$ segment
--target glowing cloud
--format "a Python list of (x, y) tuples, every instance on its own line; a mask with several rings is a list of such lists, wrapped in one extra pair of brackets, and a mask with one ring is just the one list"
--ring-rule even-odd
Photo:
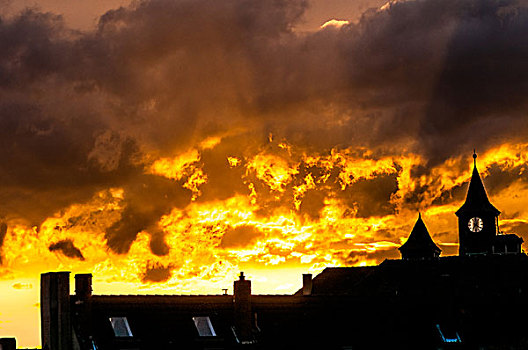
[(346, 20), (342, 20), (332, 19), (330, 20), (329, 20), (320, 26), (321, 30), (322, 29), (329, 27), (332, 27), (339, 28), (343, 26), (348, 25), (350, 22)]

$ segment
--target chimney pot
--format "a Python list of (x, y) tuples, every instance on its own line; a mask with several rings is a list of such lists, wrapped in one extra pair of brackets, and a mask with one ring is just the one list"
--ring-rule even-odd
[(90, 297), (92, 294), (92, 274), (76, 274), (75, 277), (75, 293), (77, 297), (84, 299)]

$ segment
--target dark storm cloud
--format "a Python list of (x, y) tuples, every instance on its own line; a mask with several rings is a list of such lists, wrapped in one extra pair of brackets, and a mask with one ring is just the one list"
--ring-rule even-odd
[(164, 237), (164, 233), (162, 231), (154, 229), (151, 229), (150, 232), (151, 235), (150, 248), (153, 254), (160, 256), (163, 256), (168, 254), (169, 252), (169, 248), (165, 241)]
[[(231, 168), (225, 157), (234, 155), (245, 161), (265, 147), (268, 134), (288, 140), (293, 146), (323, 154), (333, 148), (368, 147), (380, 155), (398, 155), (409, 150), (425, 155), (431, 164), (460, 155), (477, 146), (483, 151), (506, 140), (524, 139), (527, 131), (528, 71), (524, 67), (528, 57), (528, 11), (522, 2), (510, 0), (436, 0), (397, 2), (383, 10), (368, 10), (358, 23), (338, 28), (329, 27), (314, 33), (298, 33), (292, 30), (308, 4), (304, 1), (194, 0), (151, 0), (107, 12), (94, 32), (71, 32), (57, 15), (29, 10), (0, 23), (0, 173), (2, 200), (0, 214), (8, 219), (22, 217), (34, 225), (72, 203), (84, 203), (99, 190), (114, 186), (124, 188), (124, 211), (121, 219), (105, 233), (111, 249), (124, 254), (141, 229), (152, 233), (151, 249), (160, 256), (168, 250), (156, 222), (161, 215), (190, 203), (191, 192), (180, 187), (187, 180), (174, 181), (143, 173), (157, 156), (170, 156), (195, 146), (206, 137), (233, 133), (212, 149), (204, 150), (200, 162), (210, 182), (203, 186), (203, 200), (224, 199), (238, 193), (247, 194), (247, 181), (259, 182), (241, 166)], [(361, 181), (344, 192), (357, 199), (358, 216), (384, 215), (395, 210), (388, 202), (397, 185), (393, 175), (380, 174), (374, 179)], [(311, 218), (318, 218), (325, 197), (339, 193), (339, 182), (331, 176), (321, 187), (307, 193), (301, 211)], [(285, 189), (284, 202), (279, 201), (263, 186), (256, 190), (263, 214), (278, 206), (293, 207), (291, 191), (299, 176)]]
[(181, 187), (182, 183), (167, 179), (159, 176), (151, 175), (136, 176), (130, 183), (123, 184), (124, 192), (125, 209), (120, 220), (110, 227), (105, 234), (108, 241), (108, 246), (114, 251), (120, 253), (126, 253), (139, 232), (148, 229), (152, 236), (151, 245), (152, 251), (157, 255), (164, 255), (168, 253), (168, 249), (162, 237), (162, 233), (156, 223), (162, 215), (169, 213), (172, 208), (180, 207), (190, 202), (191, 192), (186, 189)]
[(226, 248), (239, 247), (243, 247), (247, 246), (255, 241), (258, 237), (264, 234), (256, 228), (252, 226), (243, 225), (238, 227), (232, 228), (226, 231), (220, 243), (220, 247)]
[[(204, 150), (201, 155), (202, 168), (208, 177), (208, 181), (202, 188), (202, 195), (198, 200), (205, 201), (217, 199), (225, 199), (237, 194), (250, 194), (247, 185), (244, 181), (244, 177), (246, 172), (246, 166), (245, 159), (249, 158), (258, 151), (261, 142), (256, 141), (260, 135), (245, 133), (242, 135), (227, 137), (219, 144), (215, 148)], [(241, 164), (234, 166), (230, 166), (227, 157), (235, 157), (241, 161)]]
[(429, 153), (437, 157), (445, 157), (456, 152), (456, 148), (466, 144), (469, 149), (473, 143), (481, 147), (489, 147), (509, 136), (516, 138), (522, 137), (526, 130), (526, 110), (528, 106), (526, 96), (528, 75), (523, 63), (528, 58), (528, 13), (527, 9), (515, 7), (516, 2), (493, 1), (479, 1), (469, 6), (461, 2), (457, 2), (458, 7), (468, 8), (456, 17), (456, 23), (447, 49), (444, 66), (439, 75), (421, 129), (426, 139)]
[(304, 194), (299, 209), (300, 213), (308, 215), (311, 219), (319, 219), (321, 211), (324, 207), (324, 201), (329, 191), (312, 189), (314, 190), (307, 190)]
[[(483, 150), (509, 139), (523, 138), (527, 127), (525, 115), (528, 72), (523, 67), (528, 55), (528, 10), (517, 1), (441, 1), (431, 0), (394, 3), (384, 11), (366, 13), (360, 23), (342, 28), (337, 34), (336, 49), (346, 61), (341, 75), (346, 81), (337, 80), (339, 92), (349, 99), (340, 106), (350, 108), (349, 113), (355, 116), (345, 126), (350, 139), (346, 144), (354, 145), (358, 140), (376, 146), (394, 147), (410, 138), (419, 139), (415, 150), (436, 162), (466, 152), (476, 147)], [(362, 127), (363, 117), (369, 118), (369, 129)], [(330, 134), (339, 137), (333, 141), (339, 141), (340, 133)], [(307, 40), (316, 41), (318, 37), (314, 36)]]
[(508, 167), (499, 165), (497, 164), (493, 164), (486, 169), (486, 176), (484, 180), (486, 190), (488, 194), (493, 193), (498, 193), (512, 185), (514, 183), (519, 181), (521, 182), (528, 183), (528, 165), (524, 164), (517, 166), (512, 166)]
[(101, 165), (93, 148), (97, 143), (97, 137), (106, 130), (99, 107), (99, 97), (76, 91), (76, 83), (69, 78), (69, 72), (78, 66), (73, 60), (75, 34), (64, 27), (60, 17), (27, 10), (14, 19), (0, 21), (0, 49), (2, 53), (0, 60), (0, 157), (2, 161), (0, 176), (3, 185), (1, 191), (5, 199), (0, 206), (0, 210), (6, 218), (21, 217), (26, 219), (32, 224), (38, 224), (45, 218), (71, 203), (84, 201), (90, 198), (95, 190), (114, 185), (128, 174), (135, 171), (128, 158), (136, 152), (133, 140), (123, 138), (120, 142), (119, 149), (114, 151), (114, 168)]
[[(243, 43), (269, 40), (283, 32), (289, 31), (292, 21), (302, 13), (304, 3), (231, 1), (225, 2), (153, 1), (139, 3), (134, 7), (110, 11), (101, 18), (98, 30), (90, 33), (76, 33), (65, 28), (60, 16), (28, 10), (11, 19), (0, 22), (0, 84), (2, 91), (0, 114), (3, 165), (0, 170), (5, 201), (0, 209), (7, 218), (22, 217), (36, 224), (68, 204), (86, 201), (98, 190), (112, 186), (125, 188), (125, 199), (123, 217), (107, 231), (108, 245), (116, 252), (126, 252), (139, 231), (149, 229), (153, 232), (151, 246), (157, 255), (166, 254), (167, 248), (154, 223), (172, 208), (190, 202), (190, 191), (181, 188), (181, 183), (142, 173), (146, 165), (141, 160), (145, 152), (153, 155), (172, 154), (175, 149), (184, 149), (208, 134), (228, 129), (232, 125), (224, 125), (225, 115), (217, 116), (216, 110), (240, 104), (235, 89), (240, 60), (229, 61), (232, 49), (235, 56), (247, 56)], [(208, 159), (211, 168), (226, 157)]]
[[(516, 166), (499, 165), (495, 163), (487, 167), (484, 172), (480, 171), (480, 175), (485, 187), (486, 191), (492, 202), (494, 196), (507, 189), (517, 182), (528, 183), (527, 166), (524, 164)], [(468, 182), (454, 186), (447, 190), (442, 191), (440, 196), (431, 201), (431, 205), (441, 205), (453, 202), (462, 202), (465, 198), (468, 190), (469, 178)], [(410, 203), (420, 203), (430, 186), (423, 187), (419, 187), (414, 191), (410, 195), (406, 200)], [(433, 183), (430, 187), (439, 186), (439, 183)], [(513, 213), (506, 213), (510, 215)]]
[(171, 267), (166, 267), (161, 265), (155, 264), (151, 264), (151, 266), (148, 266), (146, 270), (143, 275), (142, 281), (145, 282), (164, 282), (171, 278)]
[(54, 252), (56, 251), (61, 253), (67, 257), (72, 258), (78, 259), (84, 261), (85, 259), (82, 253), (73, 243), (70, 239), (66, 239), (52, 244), (48, 247), (49, 251)]
[(397, 174), (390, 174), (386, 175), (380, 175), (372, 179), (363, 179), (355, 183), (348, 187), (343, 196), (343, 197), (347, 199), (350, 207), (357, 207), (357, 217), (383, 216), (395, 213), (395, 205), (390, 203), (391, 195), (395, 193), (398, 189)]

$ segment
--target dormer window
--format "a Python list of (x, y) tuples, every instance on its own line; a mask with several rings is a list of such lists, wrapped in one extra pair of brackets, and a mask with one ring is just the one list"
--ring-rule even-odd
[(204, 316), (200, 317), (194, 317), (192, 318), (194, 322), (196, 328), (198, 332), (200, 337), (214, 337), (217, 335), (216, 334), (209, 317), (207, 316)]
[(128, 321), (126, 317), (110, 317), (109, 319), (116, 337), (133, 337)]

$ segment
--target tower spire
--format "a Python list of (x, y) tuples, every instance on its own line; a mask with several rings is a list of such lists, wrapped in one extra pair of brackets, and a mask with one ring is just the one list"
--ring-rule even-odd
[(402, 260), (420, 260), (437, 258), (440, 254), (441, 250), (433, 241), (421, 217), (420, 211), (418, 218), (407, 240), (399, 249), (402, 255)]
[(468, 188), (465, 203), (454, 213), (458, 216), (459, 230), (459, 255), (476, 254), (487, 254), (492, 252), (494, 242), (497, 232), (497, 221), (500, 211), (491, 204), (488, 197), (481, 178), (476, 166), (476, 161), (477, 155), (475, 149), (473, 155), (474, 166)]
[(467, 212), (475, 213), (476, 212), (487, 212), (491, 213), (496, 216), (500, 215), (500, 211), (495, 208), (490, 202), (476, 166), (476, 161), (477, 155), (474, 149), (473, 158), (474, 162), (474, 166), (471, 179), (469, 184), (465, 202), (462, 206), (455, 214), (459, 217), (462, 213)]

